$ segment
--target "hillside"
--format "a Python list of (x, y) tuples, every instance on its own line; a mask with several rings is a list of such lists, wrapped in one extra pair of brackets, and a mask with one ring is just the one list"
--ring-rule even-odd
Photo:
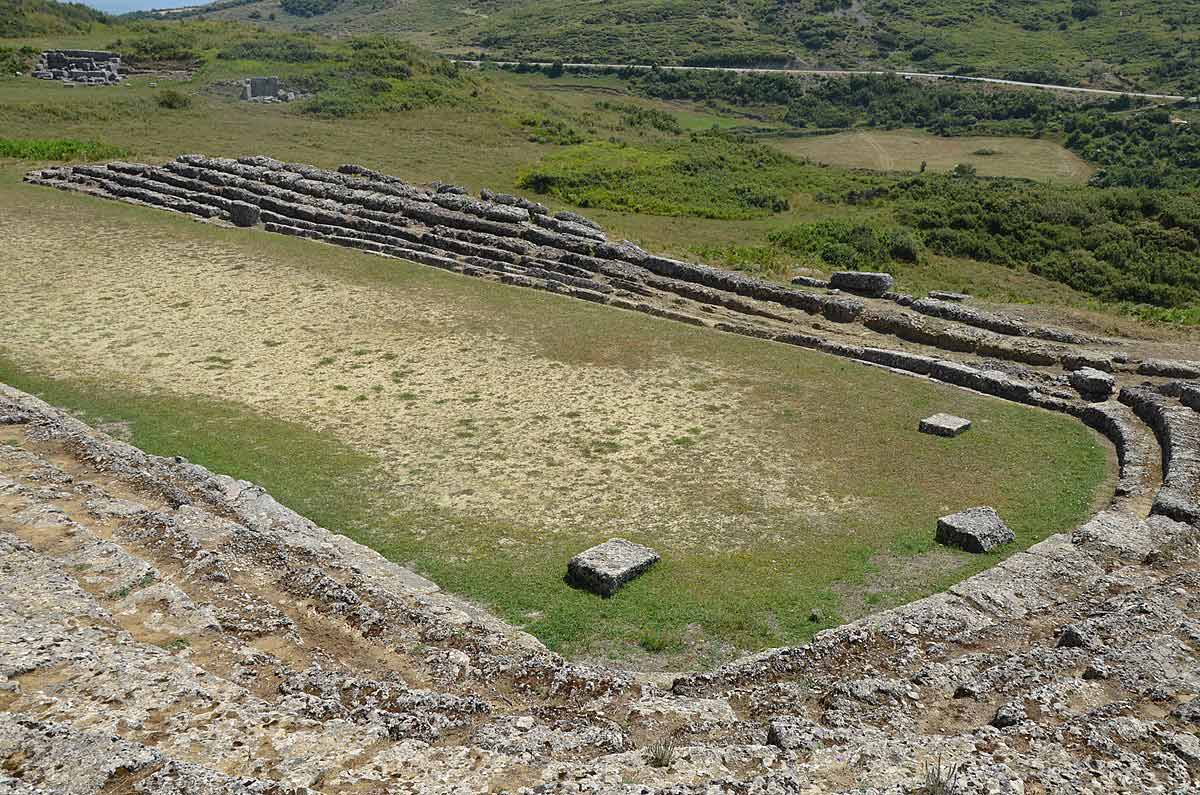
[(1182, 0), (1149, 5), (1126, 0), (1051, 0), (1014, 4), (961, 0), (619, 0), (601, 3), (590, 0), (264, 0), (245, 4), (219, 3), (211, 14), (332, 33), (393, 32), (449, 52), (479, 51), (506, 58), (713, 64), (787, 63), (806, 66), (912, 68), (1127, 88), (1195, 89), (1199, 81), (1193, 68), (1200, 43), (1200, 34), (1186, 21), (1200, 18), (1200, 1)]
[(108, 21), (108, 16), (81, 3), (58, 3), (47, 0), (0, 0), (0, 37), (10, 37), (83, 33), (89, 32), (93, 26)]

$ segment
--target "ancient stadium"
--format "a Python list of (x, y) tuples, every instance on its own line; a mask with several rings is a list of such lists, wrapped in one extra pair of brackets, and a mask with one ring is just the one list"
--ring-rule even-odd
[[(413, 480), (439, 484), (451, 509), (492, 509), (504, 525), (472, 532), (447, 526), (437, 554), (413, 541), (411, 554), (485, 567), (491, 558), (515, 560), (494, 585), (450, 587), (461, 568), (423, 571), (365, 526), (356, 539), (325, 529), (278, 493), (171, 453), (168, 429), (155, 438), (156, 456), (123, 441), (120, 423), (95, 428), (15, 386), (0, 387), (0, 650), (0, 790), (19, 793), (460, 793), (1193, 792), (1200, 763), (1200, 665), (1200, 362), (1186, 348), (993, 311), (958, 293), (899, 294), (887, 273), (848, 272), (786, 284), (650, 253), (577, 212), (555, 212), (525, 196), (406, 181), (363, 164), (327, 169), (257, 155), (232, 158), (187, 154), (157, 165), (123, 161), (32, 169), (18, 190), (29, 206), (88, 219), (52, 235), (0, 218), (10, 243), (44, 252), (6, 266), (9, 289), (57, 296), (58, 309), (22, 299), (5, 307), (7, 346), (100, 376), (129, 367), (151, 394), (174, 387), (196, 411), (228, 395), (407, 462), (375, 479), (372, 489), (429, 498)], [(868, 600), (829, 623), (832, 601), (796, 598), (793, 620), (813, 625), (806, 643), (772, 647), (758, 639), (675, 660), (688, 670), (662, 670), (646, 654), (567, 643), (542, 623), (558, 597), (598, 612), (724, 586), (687, 555), (708, 554), (733, 580), (808, 577), (769, 520), (737, 522), (705, 494), (706, 481), (740, 476), (724, 459), (750, 454), (700, 407), (725, 400), (750, 435), (781, 445), (754, 473), (766, 483), (810, 485), (804, 494), (767, 486), (761, 498), (854, 524), (857, 512), (886, 513), (890, 497), (922, 521), (920, 541), (954, 580), (932, 594), (879, 609)], [(784, 416), (759, 427), (761, 406), (727, 361), (688, 376), (705, 387), (691, 392), (653, 379), (686, 371), (690, 345), (727, 345), (752, 368), (797, 361), (834, 409), (896, 425), (882, 440), (862, 422), (845, 435), (824, 415), (831, 446), (797, 432)], [(521, 440), (557, 423), (550, 415), (586, 386), (584, 424), (659, 406), (672, 453), (713, 446), (699, 467), (669, 457), (646, 462), (634, 432), (612, 433), (612, 446), (535, 467)], [(436, 416), (465, 410), (429, 402), (431, 355), (462, 389), (467, 409), (546, 417), (496, 433), (507, 454), (457, 480), (456, 466), (416, 461)], [(1092, 456), (1096, 472), (1074, 510), (1034, 521), (1068, 460), (1053, 459), (1049, 447)], [(955, 452), (980, 437), (997, 446), (1029, 422), (1054, 443), (1027, 460), (1030, 438), (987, 467)], [(293, 294), (273, 261), (310, 255), (330, 258), (314, 303)], [(531, 328), (510, 329), (468, 297), (469, 319), (435, 299), (478, 289)], [(889, 476), (857, 461), (855, 447), (881, 443), (911, 460)], [(589, 351), (555, 350), (539, 324), (570, 334), (556, 314), (583, 325)], [(337, 274), (365, 262), (375, 279), (404, 278), (399, 298)], [(779, 552), (764, 568), (737, 563), (745, 538)], [(644, 345), (650, 372), (627, 368), (610, 344)], [(799, 410), (809, 393), (770, 390), (764, 403)], [(609, 343), (589, 329), (631, 322), (628, 343)], [(91, 311), (126, 331), (117, 345), (85, 320)], [(313, 395), (313, 374), (335, 369), (341, 390)], [(174, 259), (134, 270), (141, 246), (171, 252)], [(847, 531), (813, 520), (801, 542), (810, 555), (821, 534)], [(496, 596), (527, 589), (546, 603), (540, 610)], [(522, 380), (463, 365), (498, 358)], [(220, 437), (227, 426), (214, 414), (197, 434)], [(548, 481), (544, 492), (514, 494), (523, 480)], [(238, 444), (280, 459), (250, 433)], [(442, 531), (435, 513), (403, 517)], [(88, 236), (104, 257), (74, 255)], [(691, 493), (701, 508), (668, 516)], [(406, 311), (438, 336), (412, 333)], [(893, 564), (901, 591), (917, 576)], [(890, 476), (908, 488), (873, 493)], [(379, 374), (409, 370), (375, 391)], [(482, 415), (454, 432), (479, 434)], [(371, 328), (379, 346), (359, 355)], [(545, 383), (550, 402), (522, 382)], [(386, 412), (361, 414), (391, 396)], [(589, 364), (588, 384), (571, 357)], [(588, 528), (555, 536), (552, 526)]]

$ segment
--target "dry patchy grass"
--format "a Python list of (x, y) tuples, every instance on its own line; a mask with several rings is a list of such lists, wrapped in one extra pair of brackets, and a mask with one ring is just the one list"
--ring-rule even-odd
[(1046, 181), (1059, 181), (1084, 184), (1095, 169), (1076, 155), (1052, 140), (984, 136), (940, 137), (916, 130), (857, 130), (838, 134), (774, 139), (773, 144), (787, 153), (831, 165), (887, 171), (918, 171), (923, 160), (931, 172), (951, 171), (959, 163), (973, 165), (981, 176), (1004, 176)]
[[(444, 586), (485, 602), (564, 652), (630, 659), (646, 667), (706, 665), (746, 648), (796, 642), (834, 621), (938, 588), (997, 559), (940, 554), (926, 563), (935, 516), (975, 504), (996, 504), (1027, 545), (1084, 517), (1106, 477), (1106, 448), (1069, 419), (822, 356), (298, 240), (197, 224), (169, 214), (11, 183), (1, 184), (0, 234), (10, 246), (0, 285), (8, 300), (0, 325), (6, 377), (53, 393), (100, 419), (129, 422), (136, 442), (256, 479), (322, 521), (430, 574)], [(665, 561), (615, 599), (602, 601), (562, 585), (563, 566), (571, 553), (616, 533), (657, 547)], [(976, 427), (960, 440), (943, 440), (915, 433), (917, 419), (940, 409), (971, 417)], [(647, 631), (664, 641), (644, 654)]]

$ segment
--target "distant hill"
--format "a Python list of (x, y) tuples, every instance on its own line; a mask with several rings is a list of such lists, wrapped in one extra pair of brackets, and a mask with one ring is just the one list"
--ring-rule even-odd
[(961, 72), (1125, 88), (1195, 89), (1200, 83), (1196, 67), (1200, 59), (1200, 0), (1173, 0), (1151, 3), (1128, 0), (1033, 0), (1018, 3), (989, 0), (258, 0), (224, 0), (206, 14), (256, 20), (263, 24), (332, 33), (393, 32), (446, 52), (480, 51), (498, 57), (546, 60), (580, 60), (738, 65), (787, 63), (811, 66), (909, 68)]
[(57, 35), (89, 32), (94, 25), (106, 22), (109, 18), (106, 14), (79, 3), (58, 3), (47, 0), (0, 0), (0, 38), (49, 35)]

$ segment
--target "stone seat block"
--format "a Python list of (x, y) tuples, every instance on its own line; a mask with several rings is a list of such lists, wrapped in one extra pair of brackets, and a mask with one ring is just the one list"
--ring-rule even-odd
[(616, 537), (574, 556), (568, 563), (568, 580), (575, 585), (608, 598), (625, 584), (642, 574), (661, 558), (653, 549)]

